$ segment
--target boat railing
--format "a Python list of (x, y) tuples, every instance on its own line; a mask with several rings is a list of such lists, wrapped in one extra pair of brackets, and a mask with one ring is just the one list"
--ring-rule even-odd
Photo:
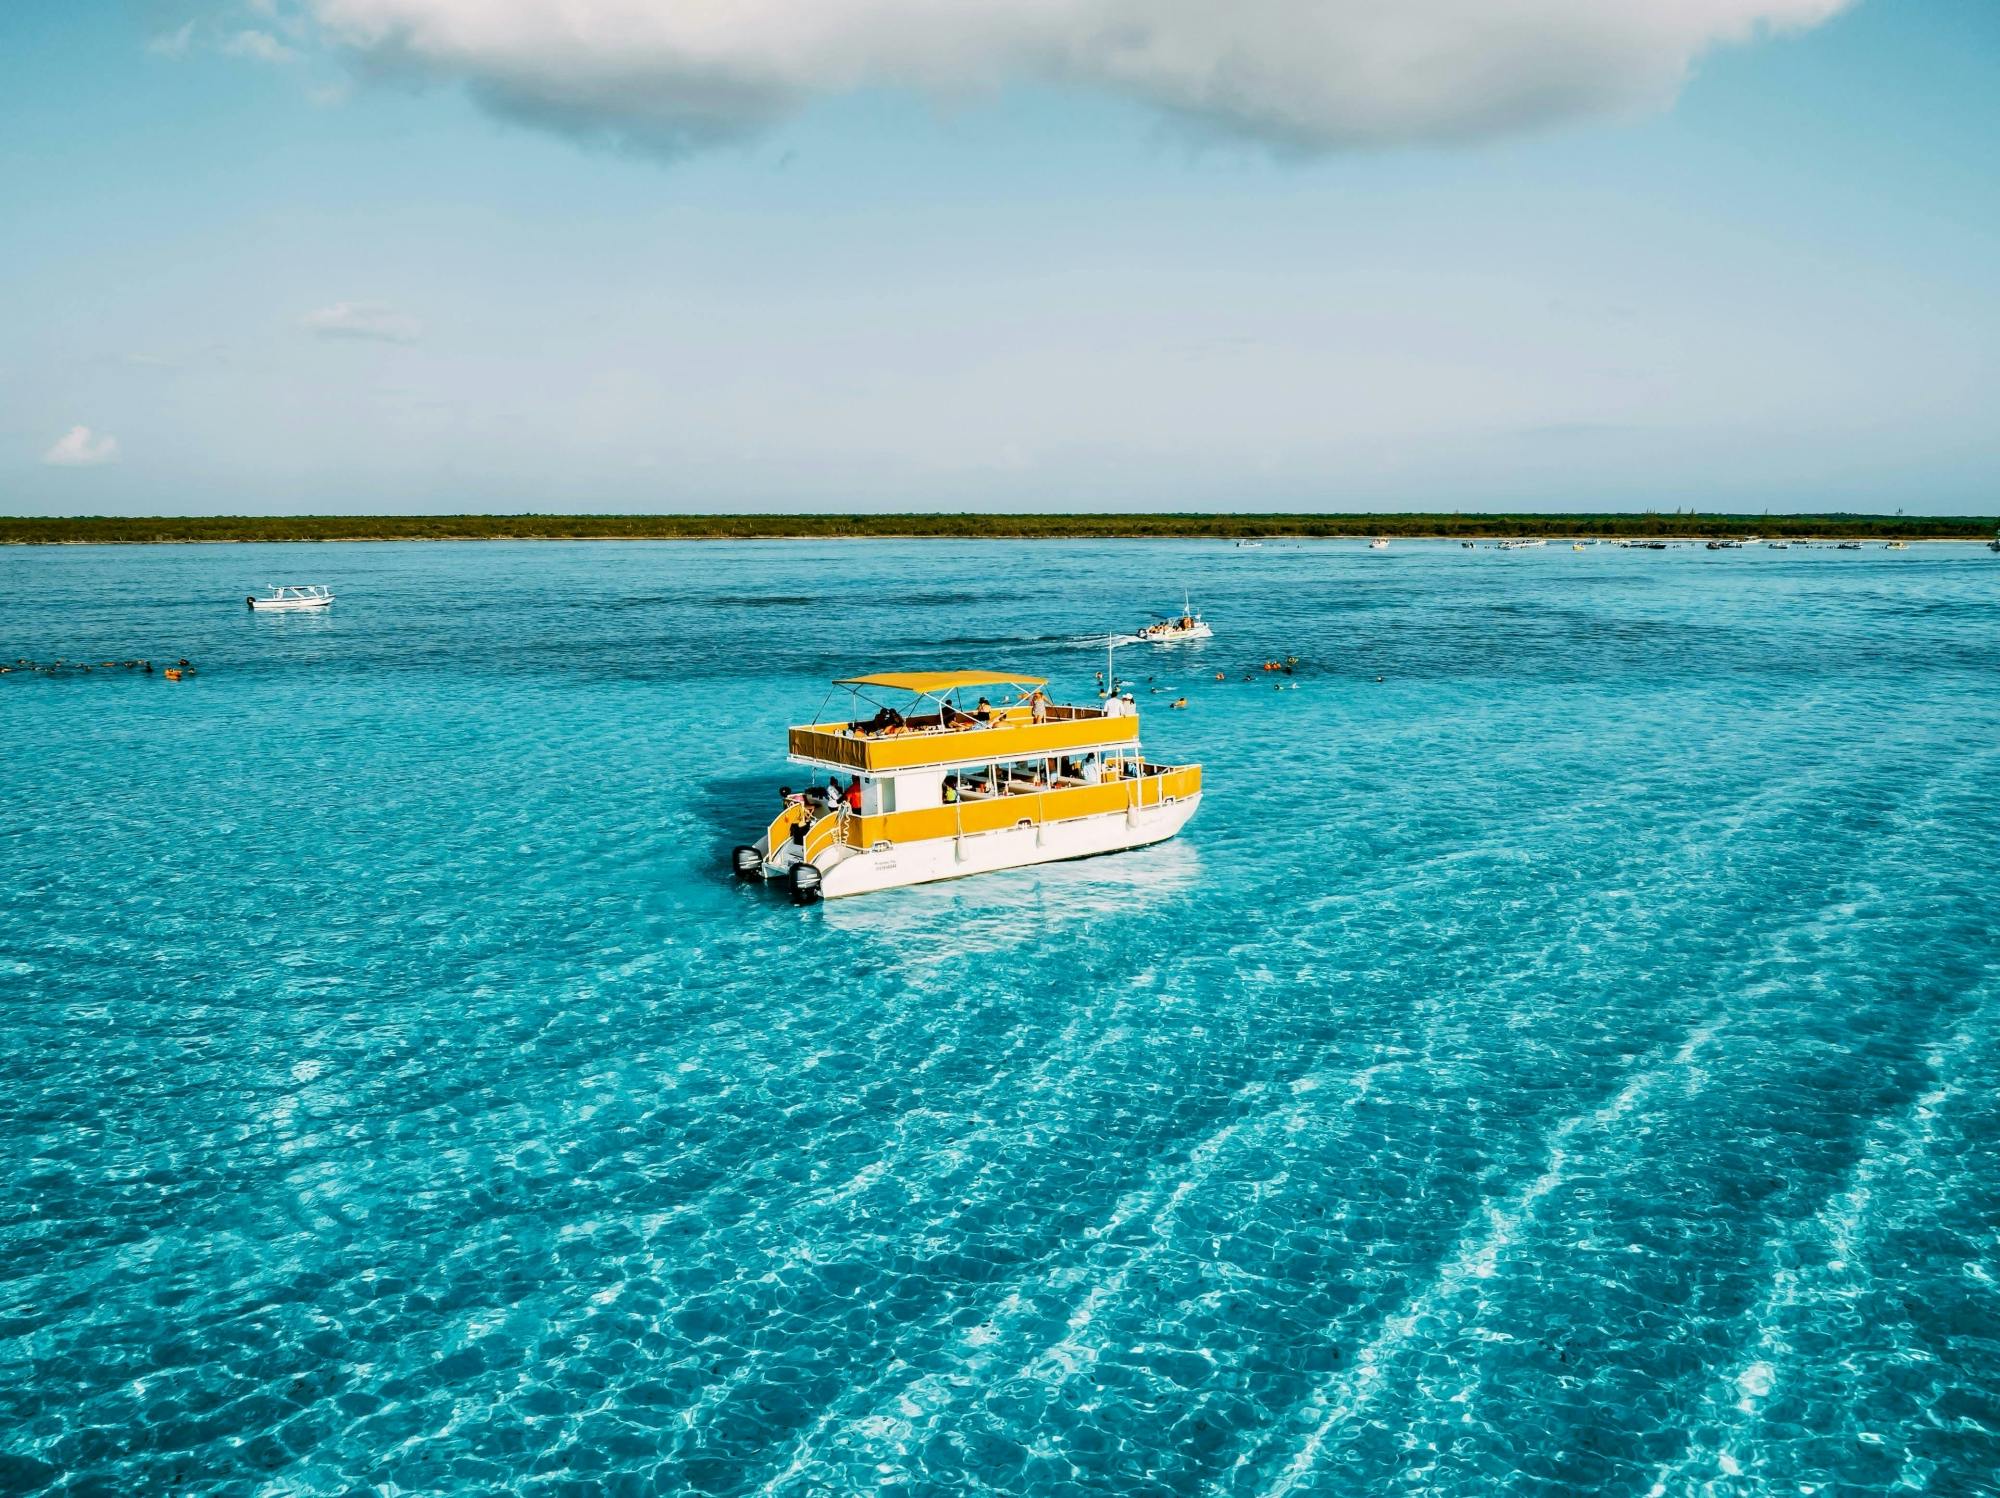
[(848, 846), (860, 849), (1048, 824), (1084, 817), (1127, 813), (1199, 794), (1201, 782), (1200, 766), (1145, 766), (1146, 773), (1075, 786), (1030, 785), (999, 795), (968, 798), (941, 806), (850, 817), (840, 832)]
[(960, 713), (955, 722), (947, 724), (941, 714), (929, 714), (908, 718), (892, 729), (871, 731), (859, 723), (807, 725), (821, 732), (838, 734), (871, 742), (889, 738), (904, 738), (966, 733), (1021, 726), (1048, 721), (1093, 721), (1109, 716), (1103, 705), (1045, 704), (1039, 719), (1025, 702), (992, 709), (988, 719), (975, 720), (972, 714)]
[(819, 854), (842, 840), (842, 834), (848, 815), (848, 809), (844, 806), (824, 815), (812, 823), (806, 835), (801, 851), (802, 861), (813, 862)]
[(783, 843), (789, 839), (793, 827), (808, 817), (807, 809), (802, 800), (791, 800), (771, 822), (767, 830), (766, 841), (767, 857), (775, 856)]
[(842, 723), (796, 726), (789, 731), (788, 748), (793, 758), (868, 773), (1001, 759), (1023, 759), (1038, 755), (1055, 756), (1134, 743), (1140, 737), (1137, 716), (1091, 711), (1033, 721), (1024, 715), (981, 726), (896, 732), (860, 737)]

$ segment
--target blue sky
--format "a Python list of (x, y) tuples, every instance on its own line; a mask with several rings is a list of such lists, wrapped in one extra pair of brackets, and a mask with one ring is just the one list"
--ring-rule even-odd
[[(28, 514), (530, 510), (1003, 509), (1839, 509), (1988, 514), (2000, 509), (2000, 8), (1985, 0), (1871, 0), (1763, 34), (1698, 47), (1678, 89), (1680, 35), (1577, 39), (1559, 0), (1492, 0), (1526, 18), (1453, 49), (1467, 68), (1425, 94), (1392, 67), (1342, 71), (1375, 37), (1290, 46), (1286, 8), (1333, 0), (1259, 0), (1277, 40), (1217, 39), (1197, 8), (1136, 66), (1070, 44), (1104, 29), (1113, 0), (1039, 1), (1067, 32), (884, 39), (874, 10), (790, 39), (763, 28), (716, 43), (727, 63), (689, 65), (683, 39), (596, 37), (601, 55), (469, 30), (449, 0), (98, 4), (15, 0), (0, 10), (0, 511)], [(1674, 0), (1723, 14), (1736, 0)], [(1454, 26), (1452, 0), (1420, 0)]]

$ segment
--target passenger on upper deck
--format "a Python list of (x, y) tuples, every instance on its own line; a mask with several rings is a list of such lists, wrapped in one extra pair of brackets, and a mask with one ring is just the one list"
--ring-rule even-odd
[(1048, 715), (1049, 698), (1038, 686), (1030, 694), (1027, 700), (1030, 708), (1032, 722), (1037, 724), (1046, 723)]
[(979, 723), (986, 724), (992, 722), (992, 709), (989, 701), (983, 694), (978, 700), (974, 716)]
[(940, 699), (940, 724), (943, 728), (952, 729), (971, 727), (975, 725), (976, 720), (953, 705), (947, 700)]
[(884, 706), (875, 715), (864, 723), (857, 725), (857, 731), (863, 734), (888, 732), (893, 729), (900, 729), (905, 726), (905, 718), (896, 708)]

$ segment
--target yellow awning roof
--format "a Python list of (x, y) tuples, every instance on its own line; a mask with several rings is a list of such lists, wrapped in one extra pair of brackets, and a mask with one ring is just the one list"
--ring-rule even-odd
[(938, 672), (882, 673), (837, 680), (836, 685), (869, 686), (931, 694), (962, 688), (991, 686), (1038, 687), (1046, 684), (1046, 678), (986, 671), (944, 671)]

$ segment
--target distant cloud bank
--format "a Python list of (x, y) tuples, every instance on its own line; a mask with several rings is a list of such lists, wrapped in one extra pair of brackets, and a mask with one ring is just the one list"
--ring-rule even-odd
[(270, 33), (262, 30), (247, 29), (237, 31), (222, 43), (222, 51), (226, 54), (276, 65), (285, 65), (298, 61), (300, 54)]
[(72, 427), (44, 453), (42, 461), (46, 465), (60, 467), (92, 467), (115, 463), (120, 455), (118, 441), (109, 434), (96, 433), (88, 426), (79, 424)]
[(322, 338), (367, 340), (404, 344), (416, 343), (422, 337), (422, 325), (414, 318), (381, 303), (341, 301), (308, 313), (302, 320), (302, 327)]
[(715, 0), (706, 4), (575, 0), (308, 0), (327, 36), (378, 68), (461, 80), (492, 110), (554, 129), (672, 153), (752, 135), (819, 96), (884, 85), (950, 96), (1030, 82), (1096, 89), (1237, 135), (1307, 151), (1477, 140), (1588, 118), (1628, 116), (1670, 103), (1705, 50), (1822, 23), (1850, 0), (1011, 0)]

